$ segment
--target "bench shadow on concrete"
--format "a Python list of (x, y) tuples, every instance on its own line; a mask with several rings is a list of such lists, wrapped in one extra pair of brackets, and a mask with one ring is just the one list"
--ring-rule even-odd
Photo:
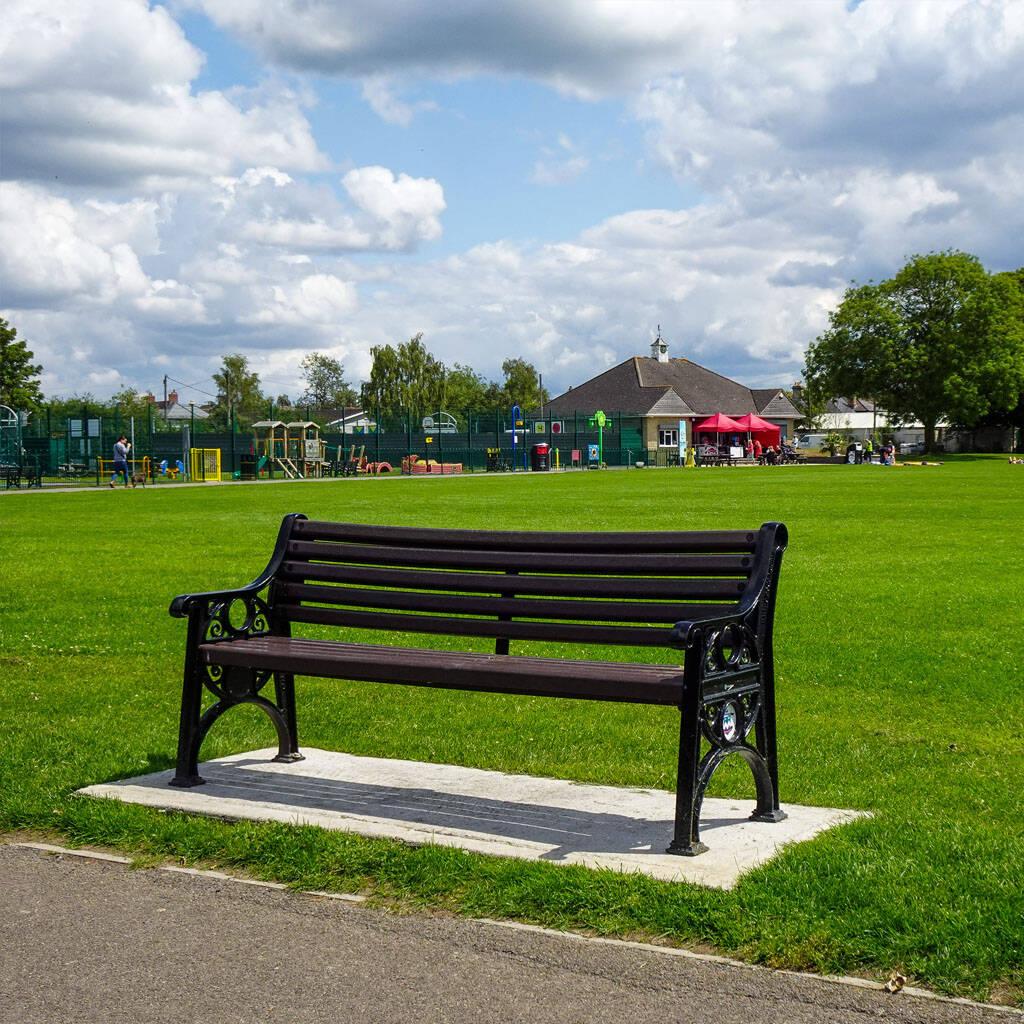
[[(647, 819), (630, 815), (583, 811), (560, 806), (518, 802), (445, 792), (424, 788), (410, 788), (275, 772), (252, 770), (251, 766), (267, 763), (258, 759), (240, 759), (227, 764), (206, 764), (201, 768), (208, 783), (197, 791), (207, 798), (224, 798), (312, 811), (354, 815), (447, 830), (456, 829), (512, 842), (521, 841), (553, 847), (537, 856), (557, 862), (585, 852), (662, 856), (672, 836), (673, 818)], [(735, 817), (701, 818), (701, 833), (747, 821), (747, 813), (738, 809)], [(133, 785), (164, 791), (168, 783), (165, 778), (126, 780)]]

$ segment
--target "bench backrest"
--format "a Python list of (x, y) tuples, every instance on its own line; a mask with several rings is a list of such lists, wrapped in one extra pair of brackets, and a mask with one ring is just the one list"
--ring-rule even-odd
[(283, 548), (272, 597), (276, 616), (286, 621), (368, 629), (495, 638), (497, 654), (508, 653), (508, 640), (665, 646), (674, 622), (733, 612), (749, 587), (761, 586), (774, 523), (752, 531), (556, 533), (413, 528), (312, 521), (290, 516), (290, 527), (279, 543)]

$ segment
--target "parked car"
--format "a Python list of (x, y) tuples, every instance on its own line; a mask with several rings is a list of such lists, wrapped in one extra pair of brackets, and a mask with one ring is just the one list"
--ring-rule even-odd
[(798, 449), (804, 450), (811, 449), (820, 449), (824, 440), (827, 435), (823, 433), (815, 433), (813, 434), (804, 434), (797, 438), (793, 446)]
[(900, 445), (899, 450), (901, 455), (915, 455), (924, 454), (925, 450), (924, 442), (908, 442)]

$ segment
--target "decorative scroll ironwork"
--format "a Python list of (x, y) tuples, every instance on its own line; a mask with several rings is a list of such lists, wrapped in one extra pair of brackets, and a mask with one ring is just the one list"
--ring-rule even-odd
[[(256, 594), (243, 594), (223, 599), (208, 601), (202, 611), (201, 643), (215, 643), (271, 634), (270, 611), (265, 600)], [(231, 704), (258, 696), (263, 687), (273, 678), (273, 671), (245, 669), (235, 669), (215, 664), (199, 665), (203, 685), (221, 701)]]
[(760, 650), (756, 635), (745, 623), (730, 623), (720, 630), (713, 631), (707, 639), (704, 657), (704, 674), (706, 678), (751, 667), (760, 661)]

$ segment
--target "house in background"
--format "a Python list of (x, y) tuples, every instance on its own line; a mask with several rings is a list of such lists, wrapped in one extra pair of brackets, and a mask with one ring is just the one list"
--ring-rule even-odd
[(327, 428), (335, 432), (359, 434), (376, 432), (377, 426), (376, 421), (371, 414), (359, 407), (346, 407), (342, 412), (341, 416), (328, 422)]
[(720, 411), (733, 418), (753, 413), (779, 426), (782, 439), (792, 438), (800, 414), (780, 388), (753, 389), (684, 358), (668, 358), (668, 346), (660, 334), (651, 345), (651, 357), (634, 356), (546, 403), (544, 413), (568, 415), (578, 412), (592, 415), (595, 411), (618, 412), (641, 417), (643, 446), (647, 449), (678, 449), (680, 420), (687, 423), (687, 443), (692, 443), (694, 424)]
[[(825, 411), (818, 419), (820, 426), (819, 432), (828, 433), (837, 432), (851, 438), (865, 440), (876, 432), (892, 438), (898, 445), (921, 445), (924, 441), (924, 425), (918, 422), (901, 422), (897, 425), (891, 424), (891, 415), (870, 399), (855, 398), (835, 398), (826, 403)], [(945, 443), (948, 423), (941, 420), (936, 426), (936, 442)]]
[(153, 405), (159, 417), (168, 422), (182, 423), (208, 419), (210, 414), (198, 405), (183, 405), (179, 403), (179, 397), (177, 391), (173, 390), (168, 393), (167, 401), (158, 401), (151, 392), (145, 395), (146, 400)]

